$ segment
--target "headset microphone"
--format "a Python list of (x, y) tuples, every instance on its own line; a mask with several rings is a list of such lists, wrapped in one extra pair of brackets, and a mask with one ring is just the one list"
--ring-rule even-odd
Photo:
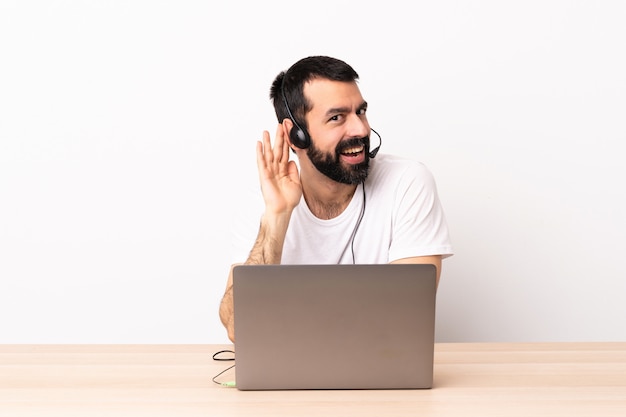
[(375, 148), (368, 153), (370, 154), (368, 154), (370, 158), (375, 158), (382, 144), (382, 139), (378, 132), (373, 129), (370, 128), (372, 132), (373, 132), (378, 136), (379, 140), (379, 145)]

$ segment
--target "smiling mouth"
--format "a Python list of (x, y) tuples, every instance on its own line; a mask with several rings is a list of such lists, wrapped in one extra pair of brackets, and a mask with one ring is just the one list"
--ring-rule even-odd
[(352, 157), (357, 156), (364, 151), (364, 145), (359, 145), (357, 146), (352, 146), (345, 149), (341, 151), (341, 155)]

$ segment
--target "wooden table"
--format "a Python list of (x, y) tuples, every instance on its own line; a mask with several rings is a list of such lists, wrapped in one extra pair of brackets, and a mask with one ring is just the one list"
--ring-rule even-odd
[[(436, 344), (434, 388), (429, 390), (333, 391), (243, 391), (214, 384), (212, 378), (233, 363), (212, 361), (212, 353), (231, 346), (225, 345), (0, 345), (0, 417), (36, 416), (92, 417), (105, 416), (294, 416), (343, 416), (498, 416), (545, 416), (626, 417), (626, 343), (460, 344)], [(233, 380), (235, 371), (228, 371), (221, 380)]]

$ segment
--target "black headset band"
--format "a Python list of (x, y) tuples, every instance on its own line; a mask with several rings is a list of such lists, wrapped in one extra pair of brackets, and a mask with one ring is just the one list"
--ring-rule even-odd
[(294, 125), (291, 130), (289, 135), (292, 143), (295, 146), (302, 149), (310, 147), (310, 137), (308, 133), (305, 129), (300, 126), (293, 114), (288, 103), (287, 98), (285, 92), (285, 81), (287, 77), (287, 72), (285, 72), (281, 83), (281, 96), (289, 117)]

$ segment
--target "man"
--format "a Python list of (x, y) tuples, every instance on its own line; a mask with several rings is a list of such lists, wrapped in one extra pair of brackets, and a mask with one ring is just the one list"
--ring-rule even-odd
[[(370, 151), (370, 127), (366, 115), (367, 105), (357, 85), (358, 75), (347, 63), (330, 57), (312, 56), (300, 60), (285, 72), (281, 72), (273, 82), (270, 93), (279, 123), (273, 147), (267, 130), (257, 145), (257, 165), (265, 207), (256, 238), (245, 264), (418, 263), (435, 264), (439, 281), (442, 258), (452, 254), (445, 217), (439, 201), (433, 177), (423, 164), (406, 159), (382, 154), (375, 158), (378, 148)], [(220, 308), (220, 316), (230, 339), (234, 342), (232, 267)], [(289, 159), (290, 149), (296, 154), (299, 164)]]

